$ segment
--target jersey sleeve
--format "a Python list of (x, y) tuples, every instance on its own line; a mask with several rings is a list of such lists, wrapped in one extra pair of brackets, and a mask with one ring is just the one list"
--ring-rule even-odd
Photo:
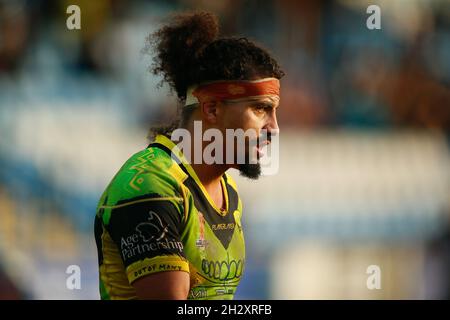
[(116, 205), (111, 211), (111, 215), (106, 229), (119, 250), (130, 284), (139, 278), (154, 273), (168, 271), (182, 271), (189, 272), (189, 267), (183, 251), (183, 245), (180, 237), (183, 226), (183, 219), (178, 207), (172, 202), (163, 197), (157, 196), (144, 197)]

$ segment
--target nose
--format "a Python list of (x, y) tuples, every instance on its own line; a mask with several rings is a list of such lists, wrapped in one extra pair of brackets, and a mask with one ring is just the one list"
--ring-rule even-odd
[(272, 110), (266, 124), (264, 128), (271, 134), (276, 134), (279, 132), (279, 128), (277, 120), (276, 111), (277, 110)]

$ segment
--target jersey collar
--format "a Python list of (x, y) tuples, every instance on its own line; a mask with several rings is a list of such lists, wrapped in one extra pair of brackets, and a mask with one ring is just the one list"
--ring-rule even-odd
[(192, 167), (176, 144), (169, 138), (164, 135), (160, 134), (155, 137), (155, 142), (162, 145), (171, 151), (171, 156), (180, 167), (184, 168), (187, 174), (192, 177), (201, 190), (204, 195), (210, 204), (216, 211), (219, 215), (225, 215), (228, 211), (229, 207), (229, 203), (228, 194), (226, 183), (224, 177), (221, 178), (222, 190), (224, 191), (225, 195), (226, 208), (223, 210), (218, 208), (215, 203), (209, 195)]

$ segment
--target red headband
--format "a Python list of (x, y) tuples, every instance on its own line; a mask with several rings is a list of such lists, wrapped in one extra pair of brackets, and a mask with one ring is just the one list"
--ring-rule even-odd
[(217, 81), (198, 85), (198, 86), (189, 88), (186, 99), (186, 106), (197, 103), (201, 100), (215, 99), (218, 100), (237, 101), (236, 100), (253, 98), (265, 96), (275, 96), (279, 97), (279, 91), (280, 87), (279, 80), (275, 78), (266, 78), (262, 79), (249, 81), (240, 80), (232, 81)]

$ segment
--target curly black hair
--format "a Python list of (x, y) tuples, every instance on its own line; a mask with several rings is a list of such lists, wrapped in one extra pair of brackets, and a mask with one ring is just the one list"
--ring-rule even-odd
[[(215, 80), (249, 80), (267, 77), (282, 78), (284, 74), (276, 60), (266, 50), (244, 37), (236, 38), (237, 37), (218, 38), (219, 30), (218, 20), (216, 16), (208, 12), (195, 12), (178, 14), (172, 17), (171, 22), (148, 37), (147, 50), (152, 47), (156, 52), (151, 69), (152, 74), (163, 76), (163, 81), (167, 82), (176, 93), (181, 103), (185, 102), (187, 89), (192, 85)], [(153, 128), (153, 134), (162, 133), (168, 133), (178, 126), (178, 120), (171, 125), (163, 129)], [(182, 110), (181, 118), (186, 120), (192, 110)]]

